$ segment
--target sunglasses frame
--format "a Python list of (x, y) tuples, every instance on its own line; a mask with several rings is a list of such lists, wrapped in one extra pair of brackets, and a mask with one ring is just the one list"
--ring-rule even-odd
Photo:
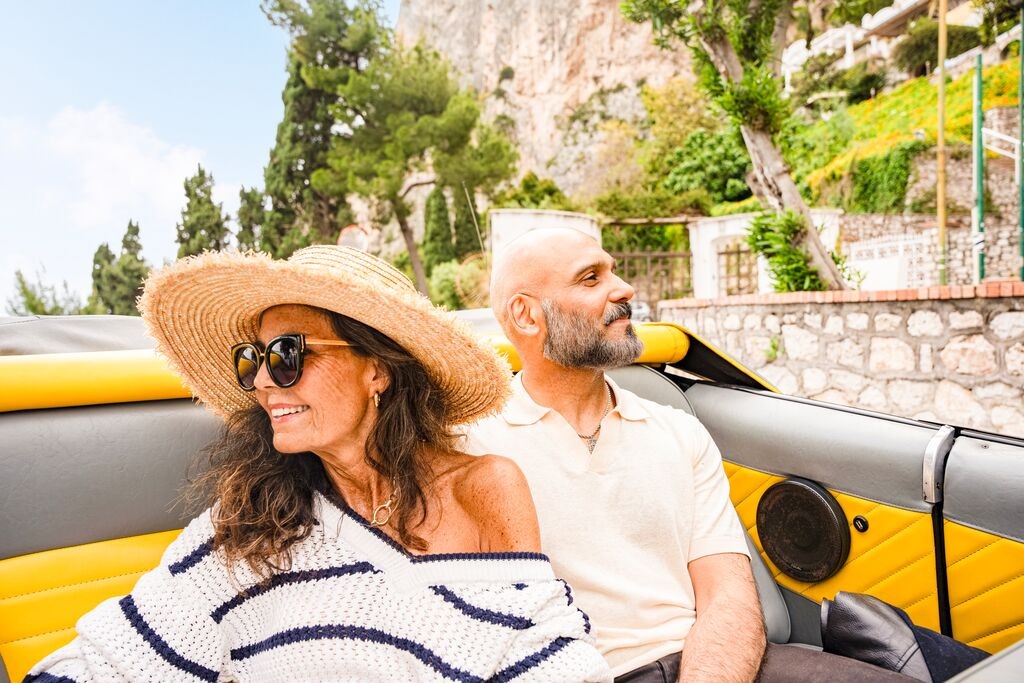
[(266, 361), (267, 349), (279, 341), (287, 339), (297, 343), (298, 347), (295, 379), (282, 385), (268, 368), (268, 375), (274, 385), (280, 388), (288, 388), (296, 385), (301, 378), (304, 365), (304, 357), (309, 345), (319, 345), (345, 347), (351, 347), (355, 345), (346, 341), (309, 338), (300, 333), (279, 335), (268, 341), (262, 350), (257, 342), (242, 342), (231, 346), (230, 356), (236, 380), (240, 388), (244, 391), (250, 392), (256, 390), (255, 381), (253, 387), (247, 387), (243, 384), (238, 368), (237, 354), (241, 349), (252, 349), (256, 355), (256, 375)]

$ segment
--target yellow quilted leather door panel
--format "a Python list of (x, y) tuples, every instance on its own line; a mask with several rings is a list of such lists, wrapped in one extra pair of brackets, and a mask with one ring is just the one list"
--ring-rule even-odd
[(946, 520), (944, 524), (952, 625), (955, 638), (971, 645), (994, 653), (1024, 638), (1024, 543), (1001, 537)]
[[(905, 610), (915, 623), (939, 631), (934, 545), (931, 518), (927, 513), (906, 510), (831, 491), (842, 508), (851, 527), (851, 545), (849, 557), (839, 572), (824, 581), (811, 584), (798, 581), (783, 574), (767, 557), (757, 533), (755, 520), (758, 502), (765, 489), (784, 478), (726, 462), (725, 470), (730, 482), (731, 499), (741, 520), (778, 583), (799, 594), (818, 602), (825, 598), (831, 599), (840, 590), (869, 594)], [(860, 514), (868, 520), (869, 528), (864, 534), (852, 528), (852, 519)]]
[(31, 667), (49, 653), (71, 641), (75, 635), (74, 625), (80, 617), (107, 598), (128, 594), (142, 574), (157, 565), (164, 551), (180, 531), (168, 531), (47, 551), (0, 560), (0, 653), (11, 681), (20, 681)]

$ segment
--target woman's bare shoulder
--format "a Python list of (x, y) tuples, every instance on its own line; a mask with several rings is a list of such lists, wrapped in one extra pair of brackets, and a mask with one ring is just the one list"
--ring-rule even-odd
[(540, 537), (536, 511), (527, 481), (519, 467), (510, 459), (496, 455), (468, 456), (453, 473), (452, 490), (456, 499), (476, 524), (479, 530), (483, 550), (493, 552), (519, 551), (524, 552), (540, 552)]

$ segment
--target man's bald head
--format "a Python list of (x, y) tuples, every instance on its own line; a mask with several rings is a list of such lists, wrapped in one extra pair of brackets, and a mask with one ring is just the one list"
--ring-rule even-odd
[(584, 246), (592, 248), (597, 246), (596, 240), (582, 232), (569, 228), (539, 228), (528, 232), (509, 242), (493, 264), (490, 291), (492, 307), (499, 322), (508, 334), (506, 327), (508, 301), (519, 292), (544, 299), (549, 281), (560, 272), (570, 256)]

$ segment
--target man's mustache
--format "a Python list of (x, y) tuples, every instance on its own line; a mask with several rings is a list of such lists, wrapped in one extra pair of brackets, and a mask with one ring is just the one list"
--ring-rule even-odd
[(603, 321), (605, 325), (609, 325), (618, 320), (624, 318), (628, 319), (631, 317), (632, 309), (630, 303), (626, 302), (613, 304), (612, 306), (606, 313)]

